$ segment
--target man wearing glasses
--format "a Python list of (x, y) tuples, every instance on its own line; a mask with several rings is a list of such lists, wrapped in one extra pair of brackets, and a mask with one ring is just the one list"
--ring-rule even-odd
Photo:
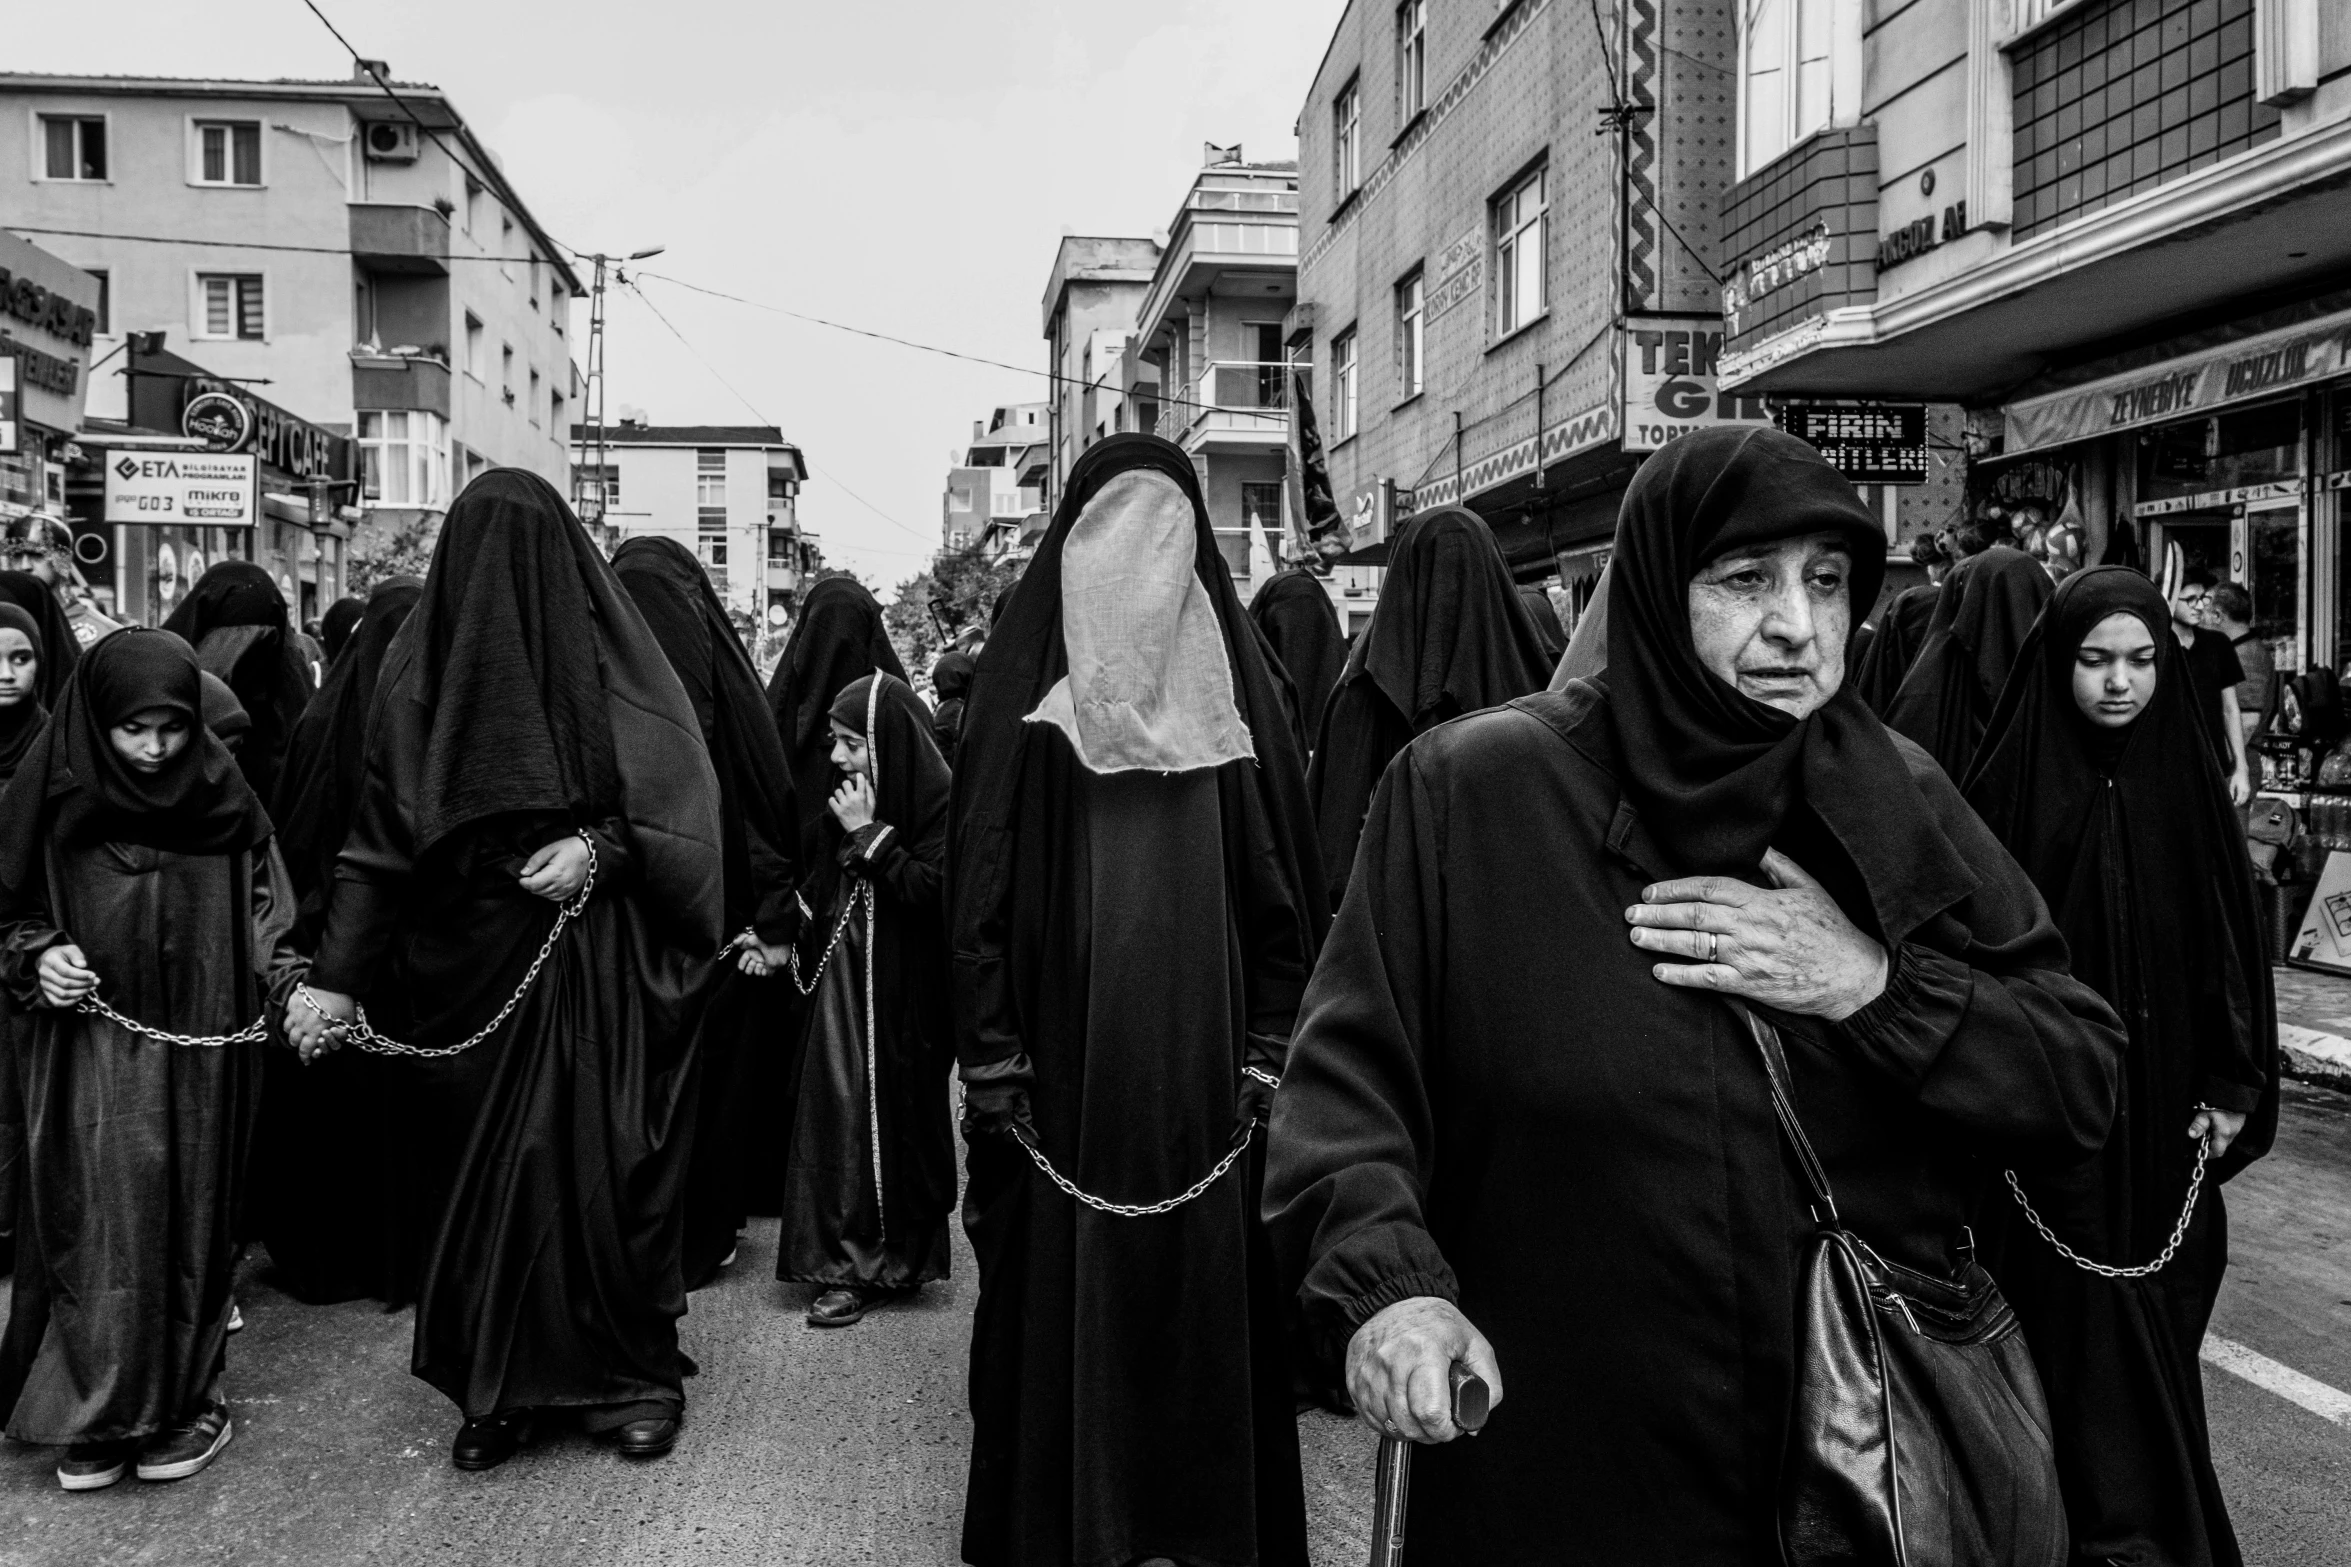
[(98, 612), (73, 560), (71, 532), (57, 520), (35, 514), (9, 519), (0, 538), (0, 560), (8, 570), (24, 572), (38, 579), (55, 595), (80, 647), (86, 648), (121, 624)]
[(2216, 583), (2210, 573), (2198, 567), (2184, 572), (2170, 599), (2173, 629), (2184, 649), (2198, 708), (2208, 724), (2213, 745), (2227, 778), (2231, 800), (2241, 808), (2250, 802), (2252, 787), (2236, 688), (2245, 675), (2229, 637), (2203, 624), (2206, 602)]

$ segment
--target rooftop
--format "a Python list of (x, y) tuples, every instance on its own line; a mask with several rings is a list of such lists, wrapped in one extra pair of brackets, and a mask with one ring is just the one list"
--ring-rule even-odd
[[(608, 445), (780, 448), (798, 452), (796, 443), (786, 440), (778, 427), (769, 426), (657, 426), (613, 423), (604, 427), (603, 441)], [(589, 426), (576, 423), (571, 426), (571, 443), (577, 445), (591, 438)]]

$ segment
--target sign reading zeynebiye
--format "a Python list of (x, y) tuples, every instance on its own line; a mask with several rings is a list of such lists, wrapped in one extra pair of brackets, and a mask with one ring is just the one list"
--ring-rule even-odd
[(1909, 485), (1928, 481), (1927, 410), (1924, 404), (1867, 403), (1863, 404), (1790, 404), (1780, 408), (1782, 428), (1811, 444), (1848, 479), (1857, 484)]
[(257, 460), (252, 454), (195, 452), (154, 453), (119, 449), (108, 454), (105, 466), (105, 520), (110, 523), (141, 523), (239, 527), (253, 527), (257, 510)]

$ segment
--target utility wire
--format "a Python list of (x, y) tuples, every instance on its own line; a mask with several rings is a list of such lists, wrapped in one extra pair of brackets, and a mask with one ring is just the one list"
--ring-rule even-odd
[[(5, 222), (0, 225), (13, 232), (125, 242), (277, 252), (351, 256), (350, 246), (323, 246), (249, 240), (223, 240), (57, 228)], [(546, 257), (453, 254), (433, 259), (441, 261), (494, 262), (505, 265), (545, 261)]]

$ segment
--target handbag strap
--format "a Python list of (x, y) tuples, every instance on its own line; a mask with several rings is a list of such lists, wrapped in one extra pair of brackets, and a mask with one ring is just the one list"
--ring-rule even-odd
[(1761, 1055), (1776, 1116), (1815, 1204), (1815, 1217), (1831, 1227), (1842, 1228), (1841, 1220), (1823, 1168), (1800, 1123), (1788, 1084), (1788, 1067), (1782, 1043), (1776, 1027), (1736, 998), (1724, 998), (1744, 1022)]

